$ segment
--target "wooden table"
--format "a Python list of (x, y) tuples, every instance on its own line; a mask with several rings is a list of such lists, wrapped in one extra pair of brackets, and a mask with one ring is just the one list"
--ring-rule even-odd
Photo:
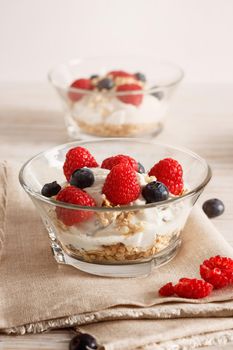
[[(233, 86), (227, 85), (194, 85), (181, 87), (174, 99), (164, 131), (157, 137), (158, 141), (185, 146), (198, 153), (208, 161), (213, 171), (213, 177), (205, 192), (199, 200), (200, 204), (207, 199), (215, 197), (220, 198), (225, 203), (226, 209), (222, 216), (213, 220), (214, 223), (228, 241), (233, 247), (233, 233), (232, 229), (233, 219), (233, 101), (232, 96)], [(27, 159), (37, 153), (57, 144), (66, 142), (67, 138), (60, 104), (53, 90), (45, 84), (10, 84), (0, 86), (0, 160), (6, 159), (23, 163)], [(68, 349), (68, 342), (72, 336), (72, 332), (66, 330), (49, 332), (44, 334), (15, 337), (0, 336), (0, 350), (32, 350), (36, 349), (49, 350), (63, 350)], [(233, 349), (233, 344), (230, 344), (223, 349)], [(207, 349), (217, 350), (217, 347), (210, 347)]]

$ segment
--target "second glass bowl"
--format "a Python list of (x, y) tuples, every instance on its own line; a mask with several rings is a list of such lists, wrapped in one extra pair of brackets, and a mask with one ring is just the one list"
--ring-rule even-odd
[[(101, 57), (74, 60), (56, 67), (49, 72), (49, 80), (55, 88), (62, 99), (65, 111), (65, 120), (69, 136), (74, 139), (79, 139), (83, 137), (134, 137), (148, 135), (155, 135), (162, 129), (164, 122), (164, 118), (168, 110), (170, 103), (172, 94), (183, 77), (183, 70), (174, 64), (158, 61), (152, 57), (130, 57), (126, 58), (122, 57)], [(80, 79), (83, 81), (77, 86), (71, 84)], [(102, 79), (105, 79), (105, 85), (101, 85)]]

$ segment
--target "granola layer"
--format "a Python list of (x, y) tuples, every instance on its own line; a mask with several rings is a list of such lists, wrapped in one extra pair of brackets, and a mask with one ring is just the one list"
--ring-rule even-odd
[(161, 123), (129, 124), (121, 124), (117, 125), (105, 123), (102, 123), (90, 124), (83, 121), (78, 120), (77, 122), (79, 126), (85, 133), (93, 135), (110, 137), (113, 136), (130, 136), (138, 134), (142, 134), (150, 132), (155, 131), (155, 132), (160, 130), (162, 126)]
[(135, 247), (126, 246), (125, 244), (121, 243), (114, 244), (105, 246), (104, 245), (95, 250), (91, 250), (77, 249), (71, 244), (63, 246), (63, 249), (67, 251), (68, 254), (84, 261), (94, 263), (106, 263), (104, 264), (113, 263), (122, 263), (131, 261), (131, 262), (139, 260), (147, 260), (151, 258), (158, 253), (164, 249), (168, 247), (172, 240), (174, 240), (180, 235), (181, 231), (176, 231), (171, 234), (167, 235), (157, 235), (154, 245), (146, 249), (142, 250), (141, 248)]

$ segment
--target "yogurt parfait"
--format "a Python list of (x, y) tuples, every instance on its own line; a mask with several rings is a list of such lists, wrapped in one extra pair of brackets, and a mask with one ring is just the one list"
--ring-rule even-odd
[(179, 250), (182, 240), (182, 231), (192, 207), (211, 177), (211, 171), (205, 160), (190, 151), (175, 147), (144, 140), (118, 138), (106, 139), (91, 141), (79, 141), (58, 146), (50, 149), (32, 158), (22, 167), (19, 177), (21, 184), (32, 200), (48, 232), (50, 240), (50, 245), (56, 261), (60, 264), (67, 264), (89, 273), (103, 276), (120, 277), (134, 277), (149, 274), (154, 266), (158, 267), (172, 259)]
[[(42, 195), (54, 198), (57, 202), (73, 204), (81, 206), (82, 210), (77, 211), (57, 206), (49, 212), (58, 227), (57, 234), (57, 239), (64, 250), (73, 256), (86, 262), (109, 264), (134, 262), (147, 260), (166, 248), (173, 241), (178, 239), (190, 210), (181, 201), (167, 206), (151, 207), (141, 210), (140, 206), (164, 201), (181, 196), (186, 190), (183, 180), (183, 172), (182, 167), (177, 160), (170, 158), (162, 159), (153, 164), (150, 170), (146, 171), (141, 163), (129, 156), (120, 154), (104, 159), (99, 165), (93, 156), (85, 147), (74, 147), (67, 152), (63, 168), (66, 181), (60, 185), (55, 182), (45, 184), (41, 191)], [(102, 209), (95, 212), (91, 210), (96, 207)], [(90, 210), (85, 211), (83, 206)], [(128, 209), (124, 210), (127, 205)]]
[(115, 58), (113, 62), (106, 59), (102, 60), (98, 59), (91, 59), (79, 60), (58, 66), (49, 73), (49, 79), (63, 100), (65, 108), (65, 120), (69, 136), (76, 139), (82, 135), (86, 137), (131, 137), (147, 135), (154, 135), (160, 131), (163, 126), (165, 117), (167, 113), (171, 98), (176, 87), (183, 77), (183, 73), (181, 69), (172, 64), (156, 62), (156, 60), (149, 58), (125, 60)]
[[(145, 75), (139, 72), (133, 74), (120, 70), (109, 72), (103, 76), (93, 75), (89, 78), (75, 80), (70, 86), (71, 91), (67, 94), (70, 100), (71, 112), (74, 121), (85, 133), (100, 136), (120, 136), (122, 137), (148, 133), (151, 129), (158, 130), (161, 126), (161, 122), (167, 110), (167, 102), (162, 100), (165, 98), (164, 92), (151, 91), (151, 94), (145, 93), (149, 88)], [(75, 89), (85, 89), (95, 93), (87, 94), (76, 93)]]

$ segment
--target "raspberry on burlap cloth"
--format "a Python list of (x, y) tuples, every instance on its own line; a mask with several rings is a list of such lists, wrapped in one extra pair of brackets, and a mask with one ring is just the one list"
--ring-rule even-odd
[(48, 236), (35, 208), (18, 183), (18, 169), (16, 165), (8, 166), (4, 163), (0, 167), (0, 247), (1, 251), (0, 274), (0, 332), (18, 334), (40, 332), (51, 328), (66, 327), (76, 327), (80, 330), (93, 334), (106, 350), (128, 350), (137, 348), (156, 349), (184, 349), (194, 348), (202, 345), (223, 344), (233, 340), (233, 286), (213, 291), (209, 297), (197, 300), (169, 297), (165, 298), (158, 295), (158, 289), (169, 281), (176, 283), (180, 277), (199, 278), (199, 266), (205, 259), (218, 254), (233, 258), (233, 250), (198, 208), (194, 209), (183, 232), (183, 244), (177, 256), (169, 264), (154, 270), (150, 277), (134, 278), (105, 278), (93, 276), (83, 273), (72, 267), (59, 265), (54, 260), (50, 249)]

